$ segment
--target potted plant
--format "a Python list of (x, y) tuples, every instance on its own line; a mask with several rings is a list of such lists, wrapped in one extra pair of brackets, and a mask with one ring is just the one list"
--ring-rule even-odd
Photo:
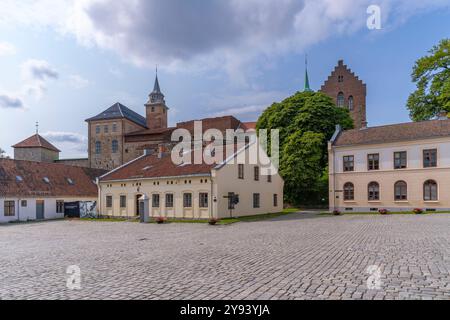
[(165, 224), (163, 223), (167, 222), (167, 218), (165, 217), (156, 217), (155, 220), (157, 224)]
[(416, 214), (423, 214), (424, 212), (424, 210), (419, 208), (416, 208), (412, 211)]
[(386, 215), (390, 212), (386, 209), (381, 209), (380, 208), (379, 213), (383, 215)]
[(334, 215), (338, 216), (342, 214), (341, 213), (339, 210), (334, 210), (333, 212), (333, 216)]
[(208, 223), (210, 224), (208, 225), (212, 225), (212, 226), (217, 224), (220, 220), (221, 219), (215, 218), (211, 218)]

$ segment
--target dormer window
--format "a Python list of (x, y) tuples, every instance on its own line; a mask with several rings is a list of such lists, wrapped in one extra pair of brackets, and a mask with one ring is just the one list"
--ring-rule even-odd
[(50, 182), (49, 178), (48, 177), (44, 177), (43, 180), (45, 183), (49, 184)]
[(16, 181), (18, 182), (22, 182), (23, 180), (23, 178), (22, 177), (18, 175), (17, 177), (16, 175)]
[(70, 185), (74, 185), (75, 184), (73, 180), (70, 178), (65, 179), (67, 180), (67, 181)]

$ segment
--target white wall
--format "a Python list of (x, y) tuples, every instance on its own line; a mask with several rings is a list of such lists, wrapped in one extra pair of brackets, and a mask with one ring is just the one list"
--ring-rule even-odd
[[(5, 223), (13, 221), (19, 221), (36, 220), (36, 200), (44, 200), (44, 216), (45, 220), (57, 219), (64, 218), (64, 213), (56, 213), (56, 202), (59, 201), (69, 202), (86, 201), (97, 201), (97, 198), (68, 198), (64, 197), (56, 198), (13, 198), (0, 198), (0, 223)], [(15, 201), (15, 216), (9, 217), (5, 217), (4, 212), (4, 201)], [(22, 199), (27, 201), (27, 206), (22, 208), (21, 204)]]

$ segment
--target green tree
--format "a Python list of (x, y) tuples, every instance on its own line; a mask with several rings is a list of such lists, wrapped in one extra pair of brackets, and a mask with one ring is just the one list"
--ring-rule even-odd
[(337, 107), (331, 98), (321, 93), (309, 92), (299, 92), (279, 103), (275, 103), (264, 111), (257, 123), (257, 129), (280, 129), (280, 173), (285, 181), (285, 200), (292, 204), (320, 204), (327, 200), (328, 194), (328, 176), (327, 169), (328, 159), (327, 144), (335, 131), (336, 124), (340, 124), (345, 129), (353, 128), (353, 122), (347, 109)]
[(6, 152), (2, 149), (0, 147), (0, 159), (6, 159), (10, 158), (6, 155)]
[(417, 87), (416, 91), (411, 94), (408, 100), (407, 106), (410, 112), (410, 116), (412, 120), (417, 121), (428, 120), (436, 116), (443, 111), (450, 112), (450, 39), (444, 39), (438, 45), (433, 47), (429, 52), (430, 54), (417, 60), (413, 69), (412, 78)]

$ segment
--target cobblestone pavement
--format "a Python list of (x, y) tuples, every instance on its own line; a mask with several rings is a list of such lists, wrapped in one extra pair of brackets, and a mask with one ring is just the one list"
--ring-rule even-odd
[[(144, 225), (133, 223), (66, 221), (0, 226), (0, 299), (310, 299), (450, 299), (450, 214), (422, 215), (359, 216), (353, 215), (339, 217), (295, 214), (273, 221), (255, 222), (213, 227), (201, 224)], [(66, 267), (77, 264), (82, 271), (81, 290), (67, 290), (66, 285)], [(367, 280), (371, 275), (366, 270), (372, 264), (381, 268), (381, 284), (379, 289), (368, 289)]]

